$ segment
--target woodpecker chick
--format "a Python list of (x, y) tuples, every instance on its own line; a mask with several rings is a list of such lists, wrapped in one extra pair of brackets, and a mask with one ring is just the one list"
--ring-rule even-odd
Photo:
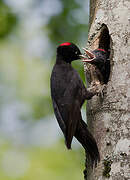
[[(103, 49), (95, 49), (95, 50), (91, 52), (86, 49), (84, 49), (85, 53), (87, 54), (82, 56), (83, 60), (83, 62), (86, 62), (96, 66), (99, 71), (101, 74), (101, 76), (99, 76), (99, 81), (104, 84), (107, 84), (109, 77), (110, 71), (110, 67), (109, 52), (108, 52)], [(97, 74), (99, 74), (98, 72)]]
[(58, 46), (57, 51), (57, 53), (56, 62), (53, 68), (51, 76), (51, 95), (53, 104), (54, 112), (60, 127), (64, 135), (67, 148), (71, 150), (71, 144), (73, 137), (74, 136), (81, 143), (89, 157), (90, 157), (92, 166), (97, 164), (97, 163), (100, 159), (100, 157), (97, 145), (95, 140), (91, 133), (88, 130), (87, 125), (82, 119), (81, 112), (81, 108), (85, 100), (88, 100), (92, 98), (96, 93), (97, 92), (91, 91), (91, 92), (86, 89), (79, 75), (75, 69), (70, 65), (72, 61), (80, 59), (80, 57), (81, 53), (79, 49), (76, 45), (72, 43), (67, 42)]

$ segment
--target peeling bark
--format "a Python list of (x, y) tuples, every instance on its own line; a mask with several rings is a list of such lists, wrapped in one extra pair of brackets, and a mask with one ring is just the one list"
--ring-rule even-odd
[[(130, 179), (129, 167), (130, 165), (130, 132), (129, 134), (130, 126), (130, 70), (128, 66), (129, 60), (129, 48), (130, 32), (129, 28), (130, 20), (128, 15), (130, 4), (129, 0), (96, 0), (98, 1), (91, 0), (91, 13), (90, 18), (91, 24), (87, 46), (93, 50), (99, 46), (99, 42), (98, 35), (103, 24), (107, 26), (111, 40), (110, 45), (110, 53), (111, 69), (109, 81), (105, 88), (105, 92), (104, 97), (95, 96), (95, 97), (87, 103), (87, 118), (89, 127), (95, 138), (97, 142), (99, 149), (101, 157), (101, 161), (96, 168), (92, 171), (90, 167), (86, 169), (88, 177), (84, 180), (104, 180), (109, 178), (109, 180), (126, 180)], [(86, 74), (88, 74), (87, 66), (85, 63)], [(94, 5), (94, 2), (98, 2)], [(88, 75), (86, 77), (88, 80)]]

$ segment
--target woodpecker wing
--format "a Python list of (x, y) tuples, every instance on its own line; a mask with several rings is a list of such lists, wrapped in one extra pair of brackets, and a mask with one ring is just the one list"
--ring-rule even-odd
[[(54, 73), (55, 76), (51, 78), (52, 84), (51, 83), (52, 96), (54, 111), (58, 122), (60, 127), (63, 132), (65, 137), (66, 143), (67, 148), (70, 149), (73, 136), (74, 136), (77, 126), (77, 125), (81, 118), (80, 105), (81, 101), (83, 101), (82, 93), (85, 88), (82, 81), (79, 76), (78, 74), (72, 67), (68, 69), (67, 73), (65, 75), (64, 72), (63, 68), (61, 74), (60, 72), (60, 76), (57, 75), (55, 75), (59, 73), (59, 71), (61, 72), (61, 69), (59, 70), (59, 66)], [(66, 66), (65, 70), (65, 72), (67, 68)], [(57, 82), (57, 87), (56, 85)]]
[(61, 107), (59, 102), (58, 105), (55, 100), (53, 100), (53, 104), (55, 115), (57, 119), (59, 125), (65, 137), (65, 139), (66, 145), (68, 149), (71, 149), (71, 143), (76, 130), (77, 125), (78, 121), (79, 118), (80, 120), (80, 110), (79, 106), (78, 106), (74, 104), (63, 104)]
[(53, 99), (52, 99), (54, 111), (56, 117), (59, 125), (64, 135), (66, 131), (66, 127), (63, 119), (61, 115), (57, 104), (55, 100)]
[(74, 136), (79, 122), (81, 118), (81, 113), (80, 109), (79, 104), (78, 102), (73, 103), (75, 104), (71, 104), (71, 107), (69, 111), (69, 116), (66, 128), (66, 138), (65, 136), (66, 140), (66, 145), (68, 149), (71, 149), (71, 144), (73, 137)]

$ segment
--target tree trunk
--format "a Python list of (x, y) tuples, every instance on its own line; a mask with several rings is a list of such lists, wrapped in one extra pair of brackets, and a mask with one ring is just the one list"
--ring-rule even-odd
[[(87, 106), (87, 119), (89, 127), (95, 138), (97, 142), (100, 152), (101, 160), (97, 167), (92, 170), (90, 167), (86, 167), (85, 176), (85, 180), (104, 180), (109, 178), (109, 180), (126, 180), (130, 179), (129, 165), (130, 159), (130, 155), (129, 151), (130, 145), (130, 137), (129, 133), (130, 123), (130, 82), (129, 78), (130, 76), (130, 69), (128, 68), (129, 58), (129, 50), (128, 45), (130, 35), (129, 26), (129, 19), (128, 15), (130, 4), (129, 0), (91, 0), (90, 5), (90, 20), (91, 28), (90, 26), (87, 48), (91, 48), (93, 50), (97, 48), (102, 44), (105, 47), (109, 49), (110, 47), (110, 60), (111, 68), (109, 80), (105, 88), (105, 92), (104, 96), (95, 96), (92, 100), (88, 101)], [(87, 84), (92, 83), (91, 82), (88, 76), (89, 72), (86, 63), (85, 65)], [(87, 172), (87, 178), (86, 175), (86, 170)]]

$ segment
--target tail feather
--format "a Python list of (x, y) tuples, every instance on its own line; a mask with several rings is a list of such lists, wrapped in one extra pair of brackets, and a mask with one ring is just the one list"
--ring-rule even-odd
[(90, 156), (92, 168), (95, 164), (95, 167), (100, 160), (100, 155), (98, 149), (97, 144), (94, 138), (90, 132), (89, 131), (86, 124), (83, 120), (81, 120), (78, 125), (75, 135), (76, 139), (81, 143), (84, 148), (86, 152)]

